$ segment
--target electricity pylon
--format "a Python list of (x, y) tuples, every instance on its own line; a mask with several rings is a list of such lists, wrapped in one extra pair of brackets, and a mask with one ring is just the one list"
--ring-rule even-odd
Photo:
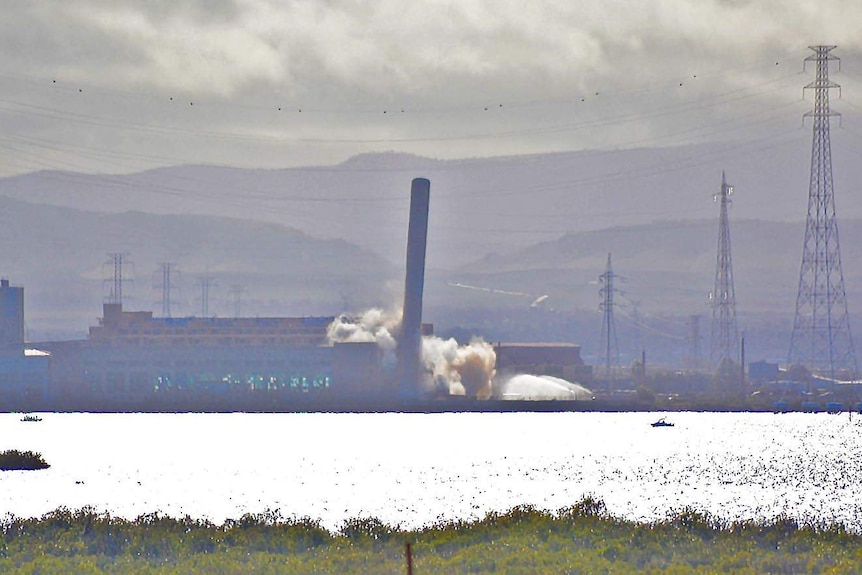
[(103, 281), (103, 286), (107, 293), (105, 296), (105, 302), (111, 304), (118, 304), (122, 305), (127, 296), (124, 292), (124, 286), (131, 282), (131, 278), (126, 273), (124, 276), (124, 267), (129, 264), (128, 253), (108, 253), (110, 259), (103, 263), (103, 270), (107, 270), (107, 277)]
[(178, 272), (176, 264), (167, 262), (159, 263), (159, 269), (154, 275), (154, 287), (161, 289), (161, 299), (162, 317), (167, 318), (171, 318), (172, 302), (172, 293), (176, 288), (175, 281)]
[(620, 357), (618, 341), (616, 333), (613, 313), (614, 305), (614, 298), (616, 291), (614, 287), (614, 281), (616, 277), (612, 269), (611, 256), (609, 252), (605, 272), (599, 276), (599, 281), (602, 286), (599, 293), (602, 300), (598, 308), (603, 312), (603, 317), (601, 331), (599, 361), (604, 364), (606, 377), (610, 378), (612, 374), (612, 367), (619, 365)]
[(721, 190), (715, 197), (720, 206), (720, 212), (714, 289), (710, 297), (712, 310), (710, 358), (714, 368), (729, 360), (736, 361), (738, 354), (738, 335), (736, 317), (736, 304), (733, 279), (728, 208), (733, 187), (727, 184), (724, 172), (722, 172)]
[(816, 78), (804, 88), (814, 90), (814, 109), (804, 115), (813, 118), (813, 135), (808, 207), (794, 323), (787, 365), (801, 365), (813, 372), (834, 378), (838, 370), (851, 377), (858, 372), (849, 321), (840, 254), (838, 227), (834, 202), (833, 177), (831, 158), (830, 117), (838, 114), (829, 109), (829, 89), (841, 87), (829, 79), (829, 61), (839, 59), (830, 53), (836, 46), (809, 46), (815, 53), (804, 60), (816, 63)]

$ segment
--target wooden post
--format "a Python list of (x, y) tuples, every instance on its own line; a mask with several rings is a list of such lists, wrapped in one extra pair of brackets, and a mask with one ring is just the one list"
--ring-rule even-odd
[(405, 550), (407, 569), (407, 575), (413, 575), (412, 555), (411, 544), (408, 540), (405, 545)]

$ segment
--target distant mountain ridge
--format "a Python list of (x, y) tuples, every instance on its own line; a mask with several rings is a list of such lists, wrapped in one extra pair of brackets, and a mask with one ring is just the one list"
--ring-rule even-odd
[(203, 297), (198, 286), (200, 277), (211, 276), (213, 285), (208, 296), (208, 307), (212, 315), (231, 316), (237, 309), (229, 291), (238, 285), (240, 313), (251, 315), (330, 315), (348, 307), (372, 306), (384, 296), (387, 283), (395, 275), (392, 266), (381, 257), (342, 240), (323, 240), (277, 224), (219, 217), (180, 215), (157, 215), (134, 212), (107, 214), (54, 206), (43, 206), (0, 196), (0, 274), (16, 285), (24, 285), (28, 325), (32, 338), (41, 339), (66, 334), (82, 334), (99, 313), (104, 294), (103, 282), (113, 271), (104, 265), (110, 253), (126, 253), (125, 277), (136, 281), (124, 286), (127, 308), (161, 311), (160, 276), (153, 275), (163, 261), (175, 264), (172, 315), (201, 315)]
[[(707, 304), (714, 277), (717, 207), (712, 201), (723, 168), (736, 190), (731, 211), (733, 259), (739, 312), (793, 315), (807, 196), (807, 144), (788, 140), (755, 154), (743, 146), (720, 144), (665, 149), (562, 153), (517, 157), (443, 161), (400, 154), (364, 154), (337, 166), (281, 170), (250, 170), (197, 166), (167, 168), (123, 176), (41, 172), (0, 180), (0, 274), (27, 288), (28, 327), (33, 335), (81, 334), (98, 316), (103, 294), (104, 263), (109, 252), (129, 253), (136, 266), (137, 281), (128, 308), (160, 310), (152, 275), (160, 262), (175, 262), (184, 274), (175, 314), (199, 314), (202, 299), (194, 280), (207, 273), (219, 284), (211, 298), (212, 314), (234, 314), (228, 291), (242, 285), (242, 313), (254, 315), (328, 314), (375, 305), (393, 306), (401, 299), (410, 179), (429, 176), (432, 186), (426, 298), (433, 322), (435, 310), (472, 307), (495, 310), (526, 306), (540, 296), (548, 295), (541, 305), (560, 310), (597, 310), (597, 279), (610, 252), (621, 281), (621, 302), (651, 314), (710, 314)], [(862, 276), (855, 263), (862, 260), (862, 194), (852, 193), (862, 177), (862, 162), (849, 162), (846, 149), (835, 147), (835, 181), (846, 286), (851, 315), (862, 312)]]
[[(111, 268), (104, 266), (110, 252), (127, 253), (134, 264), (126, 273), (137, 281), (127, 287), (127, 308), (161, 313), (158, 268), (160, 262), (175, 262), (182, 274), (174, 277), (180, 289), (172, 293), (174, 315), (201, 315), (201, 293), (197, 279), (206, 274), (214, 280), (209, 305), (211, 315), (233, 316), (232, 286), (242, 286), (241, 314), (253, 316), (320, 315), (398, 305), (403, 291), (403, 267), (392, 265), (381, 257), (342, 240), (322, 240), (281, 225), (236, 219), (185, 215), (157, 215), (134, 212), (107, 214), (36, 204), (0, 197), (0, 275), (26, 288), (27, 322), (31, 340), (81, 337), (99, 314)], [(708, 334), (708, 299), (715, 273), (716, 222), (675, 220), (568, 234), (505, 253), (491, 254), (451, 270), (429, 269), (426, 278), (426, 317), (444, 334), (449, 326), (465, 327), (464, 336), (503, 333), (517, 339), (523, 315), (540, 296), (539, 309), (579, 314), (582, 319), (577, 332), (542, 332), (540, 326), (531, 326), (531, 336), (586, 343), (588, 354), (596, 339), (599, 295), (597, 281), (610, 251), (619, 280), (618, 312), (623, 323), (636, 312), (649, 323), (651, 317), (677, 318), (675, 325), (661, 330), (685, 338), (684, 319), (693, 313), (704, 316), (703, 330)], [(751, 339), (768, 358), (784, 352), (786, 331), (794, 310), (803, 228), (802, 222), (787, 223), (744, 220), (730, 222), (740, 329), (760, 329), (760, 337)], [(840, 221), (846, 289), (851, 316), (862, 318), (862, 220)], [(485, 319), (478, 330), (471, 329), (460, 310), (473, 310)], [(674, 350), (665, 337), (665, 357)]]
[[(133, 210), (156, 214), (191, 214), (234, 217), (282, 224), (320, 238), (340, 238), (380, 254), (398, 266), (404, 257), (410, 179), (423, 176), (432, 180), (428, 262), (429, 268), (452, 269), (495, 252), (504, 253), (572, 233), (677, 220), (710, 220), (718, 216), (711, 197), (719, 189), (722, 169), (736, 189), (731, 220), (804, 221), (807, 199), (810, 135), (802, 129), (774, 142), (722, 143), (666, 148), (571, 152), (511, 157), (438, 160), (403, 154), (363, 154), (338, 165), (276, 170), (257, 170), (199, 166), (162, 168), (129, 175), (89, 175), (60, 172), (42, 172), (0, 179), (0, 195), (38, 203), (115, 213)], [(862, 176), (862, 164), (854, 159), (852, 151), (836, 145), (832, 153), (839, 220), (862, 218), (862, 194), (857, 193)]]
[[(717, 242), (717, 222), (678, 220), (571, 234), (506, 254), (489, 255), (446, 275), (446, 282), (493, 288), (501, 292), (524, 292), (532, 296), (549, 295), (544, 305), (565, 308), (596, 309), (599, 301), (597, 279), (604, 270), (608, 253), (612, 254), (614, 271), (623, 278), (617, 285), (622, 294), (620, 301), (636, 302), (645, 312), (683, 315), (696, 313), (709, 314), (708, 299), (714, 284)], [(735, 289), (740, 313), (794, 313), (804, 227), (802, 222), (789, 223), (743, 220), (731, 222), (731, 238)], [(847, 296), (851, 311), (862, 315), (862, 220), (846, 220), (839, 223), (842, 245), (842, 258)], [(506, 306), (516, 300), (503, 294), (490, 295), (477, 292), (471, 295), (478, 305), (491, 296)]]

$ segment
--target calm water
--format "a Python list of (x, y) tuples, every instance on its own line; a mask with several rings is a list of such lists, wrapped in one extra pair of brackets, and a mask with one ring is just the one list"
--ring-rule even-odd
[(21, 423), (20, 415), (0, 414), (0, 450), (12, 448), (40, 451), (52, 467), (42, 472), (0, 472), (0, 515), (37, 516), (63, 505), (75, 509), (87, 505), (128, 518), (154, 511), (176, 516), (205, 517), (218, 522), (247, 513), (279, 508), (284, 516), (309, 516), (334, 529), (351, 517), (375, 516), (386, 522), (411, 527), (442, 519), (475, 518), (525, 503), (552, 510), (571, 505), (588, 493), (603, 498), (612, 514), (642, 520), (661, 518), (671, 511), (688, 505), (727, 518), (768, 518), (782, 513), (803, 519), (839, 520), (862, 530), (862, 418), (821, 414), (667, 414), (676, 427), (652, 429), (648, 424), (660, 415), (639, 413), (611, 414), (597, 413), (508, 414), (42, 414), (43, 422)]

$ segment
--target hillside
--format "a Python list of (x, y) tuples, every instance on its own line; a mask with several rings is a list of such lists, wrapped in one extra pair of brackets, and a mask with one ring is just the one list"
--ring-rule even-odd
[[(38, 203), (111, 213), (133, 210), (157, 214), (191, 214), (240, 218), (281, 224), (320, 238), (340, 238), (378, 253), (396, 265), (403, 259), (410, 179), (421, 176), (432, 180), (428, 266), (445, 270), (472, 262), (490, 253), (504, 253), (568, 234), (676, 220), (713, 220), (718, 210), (711, 197), (719, 190), (722, 169), (727, 171), (727, 181), (735, 186), (733, 218), (799, 222), (805, 218), (811, 133), (802, 130), (767, 145), (760, 141), (750, 145), (720, 143), (670, 148), (570, 152), (527, 156), (465, 159), (443, 161), (396, 153), (360, 155), (339, 165), (277, 170), (252, 170), (221, 167), (181, 166), (125, 175), (88, 175), (63, 172), (39, 172), (0, 180), (0, 195)], [(851, 149), (840, 145), (842, 134), (836, 133), (834, 155), (835, 187), (840, 219), (862, 218), (862, 195), (856, 193), (862, 170)]]
[[(343, 240), (323, 239), (278, 224), (212, 216), (144, 214), (140, 212), (100, 213), (0, 198), (0, 274), (25, 287), (28, 333), (32, 340), (82, 336), (99, 314), (111, 268), (105, 265), (109, 252), (126, 253), (134, 266), (125, 270), (136, 282), (125, 286), (128, 308), (161, 312), (160, 278), (155, 273), (160, 262), (174, 262), (180, 271), (172, 295), (174, 315), (200, 315), (203, 306), (199, 278), (207, 273), (214, 282), (209, 295), (209, 314), (224, 316), (234, 315), (233, 286), (243, 286), (240, 314), (254, 316), (331, 314), (399, 303), (403, 288), (403, 265), (394, 265), (377, 255)], [(650, 333), (655, 337), (649, 346), (655, 356), (671, 363), (686, 350), (687, 317), (701, 314), (703, 335), (708, 337), (710, 310), (707, 304), (715, 273), (716, 220), (666, 221), (566, 234), (517, 249), (486, 255), (466, 265), (428, 269), (425, 295), (426, 317), (441, 333), (466, 339), (479, 334), (491, 340), (533, 340), (574, 341), (584, 345), (585, 358), (594, 355), (600, 317), (597, 279), (604, 269), (608, 252), (612, 252), (615, 272), (619, 275), (617, 309), (621, 346), (629, 357), (636, 354)], [(781, 358), (786, 350), (795, 303), (803, 224), (737, 219), (734, 211), (731, 224), (735, 281), (740, 327), (749, 333), (752, 357)], [(840, 221), (847, 296), (853, 325), (862, 314), (862, 219)], [(634, 329), (636, 315), (648, 331)], [(394, 248), (403, 255), (403, 236)], [(539, 297), (548, 296), (534, 308), (529, 307)], [(430, 245), (437, 241), (432, 227)]]
[[(643, 226), (617, 227), (599, 231), (568, 234), (554, 241), (543, 242), (505, 255), (489, 255), (448, 275), (448, 282), (488, 287), (510, 292), (525, 292), (535, 297), (548, 294), (547, 304), (567, 308), (594, 308), (598, 302), (597, 278), (604, 270), (608, 253), (612, 253), (614, 271), (624, 279), (617, 286), (624, 294), (623, 300), (640, 302), (645, 309), (666, 313), (693, 313), (704, 310), (714, 282), (717, 234), (717, 221), (661, 221)], [(756, 312), (792, 312), (795, 301), (804, 228), (801, 223), (791, 223), (745, 220), (731, 222), (732, 251), (736, 293), (740, 308)], [(858, 265), (862, 235), (862, 220), (840, 222), (846, 286), (850, 300), (862, 304), (862, 269)]]
[(101, 312), (105, 278), (111, 277), (112, 268), (105, 265), (109, 253), (128, 253), (125, 277), (135, 280), (123, 286), (128, 308), (161, 311), (160, 275), (154, 274), (161, 262), (175, 263), (180, 273), (174, 276), (173, 315), (201, 315), (202, 299), (198, 279), (206, 274), (214, 280), (209, 293), (209, 312), (213, 315), (234, 315), (235, 307), (230, 291), (233, 286), (243, 286), (239, 309), (243, 315), (277, 315), (332, 314), (347, 308), (373, 305), (383, 297), (386, 281), (394, 275), (392, 267), (381, 257), (342, 240), (320, 239), (281, 225), (229, 218), (185, 215), (157, 215), (134, 212), (107, 214), (36, 204), (0, 197), (0, 274), (16, 285), (24, 285), (28, 329), (31, 340), (82, 334)]
[[(572, 341), (581, 344), (588, 363), (596, 360), (601, 318), (598, 276), (604, 272), (608, 253), (612, 251), (614, 271), (618, 275), (615, 313), (620, 349), (625, 363), (631, 363), (645, 348), (653, 361), (679, 366), (691, 348), (690, 316), (700, 315), (700, 353), (709, 355), (711, 310), (708, 297), (713, 288), (716, 262), (717, 220), (661, 222), (571, 234), (506, 254), (491, 255), (451, 272), (433, 275), (425, 297), (431, 320), (463, 339), (475, 332), (493, 340), (523, 340)], [(733, 266), (739, 329), (745, 332), (749, 358), (785, 361), (795, 308), (804, 224), (745, 220), (731, 222)], [(862, 321), (862, 220), (840, 221), (843, 268), (852, 328), (859, 329)]]

